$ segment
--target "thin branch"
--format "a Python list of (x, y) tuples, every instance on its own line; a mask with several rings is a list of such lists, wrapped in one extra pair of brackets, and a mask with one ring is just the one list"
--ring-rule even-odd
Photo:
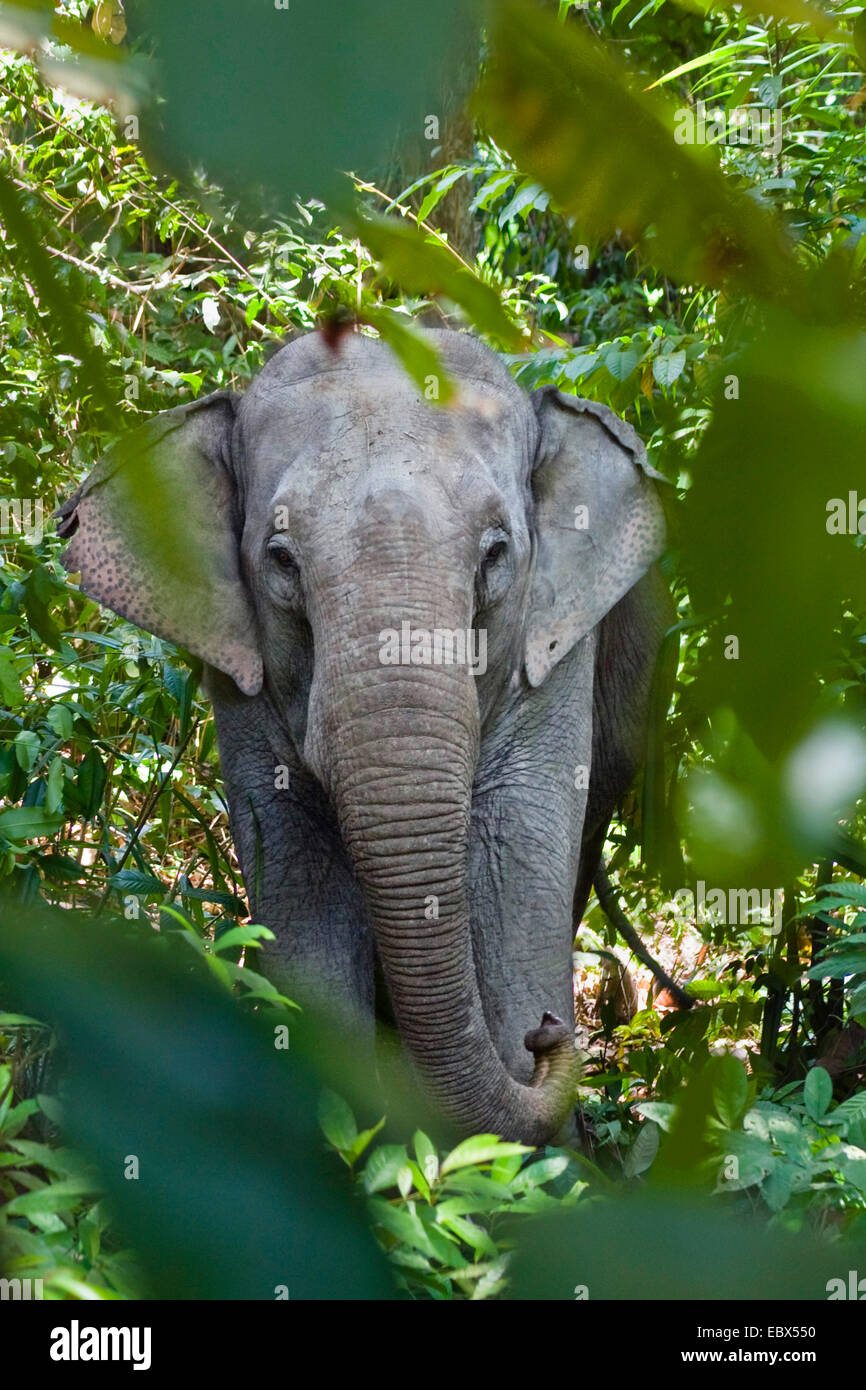
[(436, 238), (440, 245), (448, 252), (467, 270), (474, 276), (476, 273), (468, 262), (464, 260), (443, 235), (434, 227), (426, 221), (422, 221), (411, 209), (402, 207), (397, 200), (391, 198), (386, 193), (371, 182), (356, 180), (356, 186), (361, 190), (373, 193), (385, 201), (389, 207), (399, 207), (415, 222), (418, 227)]
[[(163, 775), (153, 786), (143, 804), (127, 843), (114, 871), (115, 875), (122, 870), (133, 848), (137, 842), (150, 815), (159, 797), (169, 784), (171, 777), (184, 755), (196, 728), (194, 723), (177, 751), (169, 767)], [(110, 895), (114, 890), (109, 878), (101, 899), (94, 913), (95, 918), (101, 914)]]
[(616, 889), (604, 869), (600, 867), (594, 878), (594, 887), (603, 912), (633, 953), (670, 994), (680, 1009), (691, 1009), (695, 1002), (667, 973), (649, 953), (639, 935), (631, 925), (620, 906)]

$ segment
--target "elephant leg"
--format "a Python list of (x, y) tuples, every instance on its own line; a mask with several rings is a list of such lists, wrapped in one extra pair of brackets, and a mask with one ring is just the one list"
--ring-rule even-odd
[(241, 865), (253, 920), (272, 929), (276, 938), (262, 953), (263, 971), (297, 1002), (323, 1005), (331, 1016), (372, 1032), (374, 991), (373, 948), (366, 907), (332, 812), (319, 783), (305, 768), (274, 715), (265, 694), (252, 698), (242, 696), (231, 681), (209, 672), (209, 691), (212, 697), (232, 835)]
[[(575, 932), (579, 929), (601, 860), (608, 828), (616, 807), (630, 787), (645, 757), (652, 688), (666, 630), (676, 621), (676, 611), (658, 567), (653, 567), (599, 624), (593, 702), (593, 734), (592, 777), (588, 799), (573, 915)], [(666, 709), (676, 676), (677, 646), (668, 646), (657, 673)]]
[(508, 1070), (521, 1081), (529, 1081), (533, 1060), (524, 1045), (524, 1034), (546, 1009), (573, 1026), (572, 916), (592, 754), (592, 704), (595, 633), (590, 633), (560, 664), (540, 689), (520, 693), (497, 718), (495, 728), (484, 740), (474, 787), (469, 855), (475, 961), (488, 1027)]

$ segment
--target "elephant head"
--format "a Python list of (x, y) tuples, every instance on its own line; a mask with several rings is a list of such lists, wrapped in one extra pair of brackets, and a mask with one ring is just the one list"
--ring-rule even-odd
[(523, 1020), (536, 1071), (522, 1083), (503, 1065), (485, 1016), (473, 950), (466, 853), (480, 750), (512, 718), (555, 717), (569, 662), (659, 555), (663, 542), (662, 511), (636, 434), (606, 408), (546, 388), (527, 397), (495, 356), (467, 335), (438, 331), (430, 336), (458, 390), (447, 407), (424, 400), (382, 344), (358, 335), (342, 339), (337, 352), (314, 334), (282, 347), (240, 399), (223, 392), (160, 416), (98, 468), (61, 511), (60, 532), (72, 538), (63, 560), (87, 594), (154, 633), (177, 642), (231, 679), (250, 702), (266, 697), (299, 759), (324, 790), (361, 889), (401, 1038), (444, 1107), (462, 1127), (543, 1142), (557, 1130), (572, 1094), (573, 1028), (550, 1013)]

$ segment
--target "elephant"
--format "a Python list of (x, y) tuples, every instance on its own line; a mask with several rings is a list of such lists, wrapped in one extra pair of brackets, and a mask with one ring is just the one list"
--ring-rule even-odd
[(274, 932), (265, 968), (301, 1001), (325, 998), (360, 1036), (373, 1035), (378, 971), (413, 1071), (458, 1129), (544, 1145), (567, 1125), (574, 1099), (573, 925), (585, 908), (610, 817), (641, 763), (651, 683), (670, 615), (670, 598), (658, 564), (666, 542), (662, 490), (635, 431), (608, 408), (548, 386), (526, 393), (499, 357), (468, 332), (422, 329), (455, 391), (447, 403), (434, 400), (438, 376), (419, 388), (382, 341), (354, 331), (333, 342), (317, 331), (281, 345), (241, 396), (223, 390), (155, 416), (105, 457), (57, 514), (67, 571), (79, 573), (82, 591), (114, 612), (200, 658), (214, 714), (231, 827), (253, 918)]

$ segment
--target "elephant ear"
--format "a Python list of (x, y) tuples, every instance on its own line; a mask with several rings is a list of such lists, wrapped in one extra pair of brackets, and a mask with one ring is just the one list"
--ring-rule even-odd
[(662, 552), (665, 539), (664, 514), (654, 479), (667, 481), (647, 464), (644, 446), (632, 428), (605, 406), (546, 387), (532, 393), (539, 424), (539, 443), (532, 478), (535, 507), (535, 563), (529, 600), (525, 660), (526, 675), (532, 687), (540, 685), (555, 665), (586, 635), (637, 582)]
[(259, 693), (263, 675), (254, 611), (240, 573), (235, 493), (229, 462), (234, 413), (232, 393), (222, 391), (155, 417), (105, 455), (74, 495), (55, 513), (59, 535), (72, 538), (61, 559), (69, 572), (80, 572), (82, 592), (140, 627), (180, 645), (232, 677), (247, 696)]

